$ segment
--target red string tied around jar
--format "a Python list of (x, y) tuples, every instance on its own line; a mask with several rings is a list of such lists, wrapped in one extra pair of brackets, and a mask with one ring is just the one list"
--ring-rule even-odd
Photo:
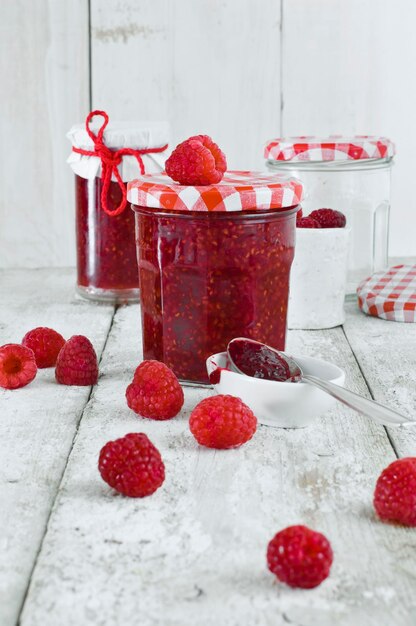
[[(141, 174), (145, 174), (145, 167), (143, 162), (142, 155), (154, 153), (161, 153), (167, 149), (168, 144), (158, 148), (157, 147), (141, 149), (123, 148), (116, 150), (112, 150), (106, 146), (103, 139), (105, 128), (107, 127), (109, 120), (108, 114), (104, 111), (95, 110), (88, 114), (85, 124), (86, 130), (94, 145), (94, 151), (85, 150), (81, 148), (73, 147), (72, 150), (80, 155), (99, 157), (101, 161), (101, 178), (103, 182), (101, 193), (101, 205), (104, 211), (110, 216), (116, 216), (121, 214), (124, 210), (127, 204), (127, 194), (126, 187), (119, 173), (118, 166), (121, 163), (123, 156), (135, 156), (139, 165)], [(122, 199), (119, 205), (116, 209), (112, 210), (108, 209), (107, 199), (110, 183), (113, 175), (114, 176), (120, 188), (122, 195)], [(96, 136), (89, 126), (91, 121), (96, 116), (102, 116), (104, 120)]]

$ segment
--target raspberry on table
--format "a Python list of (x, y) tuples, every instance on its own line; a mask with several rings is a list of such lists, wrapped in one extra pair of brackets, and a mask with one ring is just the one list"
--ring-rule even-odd
[(303, 216), (303, 212), (302, 208), (299, 208), (296, 214), (296, 225), (298, 225), (299, 220), (301, 220)]
[(321, 228), (320, 224), (316, 220), (309, 216), (305, 217), (303, 217), (296, 221), (296, 227), (299, 228)]
[(166, 173), (174, 180), (183, 185), (203, 185), (215, 184), (220, 182), (227, 168), (226, 157), (216, 143), (207, 135), (199, 135), (191, 137), (178, 145), (167, 160), (165, 165)]
[(377, 481), (374, 494), (374, 507), (380, 519), (384, 521), (394, 521), (409, 526), (416, 527), (416, 457), (408, 457), (397, 460), (393, 462), (383, 470)]
[(211, 448), (221, 449), (236, 448), (250, 440), (256, 431), (257, 425), (257, 419), (249, 407), (243, 403), (241, 399), (230, 395), (218, 395), (203, 399), (193, 410), (190, 417), (189, 426), (192, 433), (199, 444)]
[(98, 464), (99, 471), (104, 481), (117, 491), (126, 496), (133, 497), (143, 497), (151, 495), (161, 486), (165, 478), (165, 468), (160, 453), (144, 433), (130, 433), (121, 438), (109, 442), (101, 449)]
[(53, 329), (45, 327), (38, 327), (27, 332), (23, 338), (22, 343), (25, 346), (33, 350), (38, 368), (46, 368), (55, 366), (58, 355), (65, 342), (63, 336)]
[(175, 375), (171, 369), (161, 362), (154, 360), (146, 360), (141, 363), (135, 371), (132, 383), (126, 388), (126, 397), (128, 406), (136, 413), (143, 417), (158, 420), (163, 420), (170, 419), (176, 416), (182, 408), (184, 401), (184, 396), (183, 391)]
[(346, 226), (346, 218), (344, 214), (338, 211), (328, 208), (323, 208), (312, 211), (308, 217), (313, 219), (317, 221), (321, 228), (341, 228)]
[(34, 352), (28, 347), (17, 344), (6, 344), (0, 347), (0, 387), (7, 389), (16, 389), (27, 385), (35, 378), (37, 371), (37, 367)]
[(98, 360), (94, 349), (91, 343), (87, 337), (80, 335), (74, 335), (64, 345), (59, 353), (57, 360), (55, 374), (57, 382), (67, 385), (84, 386), (88, 386), (96, 384), (98, 379)]
[(267, 552), (267, 562), (269, 570), (281, 581), (292, 587), (308, 589), (316, 587), (328, 577), (333, 559), (333, 553), (330, 543), (324, 535), (301, 525), (294, 525), (286, 528), (275, 535), (268, 545)]

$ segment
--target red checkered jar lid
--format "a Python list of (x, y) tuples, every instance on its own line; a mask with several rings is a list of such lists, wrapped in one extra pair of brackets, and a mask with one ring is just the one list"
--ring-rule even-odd
[(272, 174), (244, 171), (227, 171), (220, 183), (206, 186), (188, 186), (175, 183), (167, 174), (145, 175), (128, 183), (127, 199), (134, 205), (150, 208), (180, 211), (234, 211), (283, 209), (298, 205), (302, 198), (303, 186), (297, 179), (278, 174)]
[(266, 143), (264, 151), (265, 158), (270, 160), (300, 162), (344, 161), (374, 159), (391, 159), (395, 153), (395, 145), (387, 138), (383, 137), (358, 135), (351, 137), (345, 137), (333, 135), (325, 138), (320, 138), (309, 136), (304, 136), (272, 139)]
[(385, 271), (378, 272), (361, 282), (357, 289), (359, 307), (365, 314), (392, 321), (407, 322), (416, 322), (416, 265), (397, 265)]

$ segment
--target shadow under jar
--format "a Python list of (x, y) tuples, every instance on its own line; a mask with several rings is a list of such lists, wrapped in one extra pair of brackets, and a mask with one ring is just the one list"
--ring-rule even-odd
[[(168, 125), (164, 122), (119, 122), (109, 123), (106, 112), (94, 111), (87, 117), (86, 124), (74, 126), (67, 135), (73, 146), (71, 155), (68, 160), (75, 174), (75, 197), (77, 264), (77, 291), (85, 298), (98, 301), (119, 302), (139, 301), (139, 279), (137, 269), (134, 216), (127, 203), (127, 183), (142, 172), (159, 172), (163, 170), (167, 145)], [(105, 117), (101, 128), (91, 119), (96, 116)]]
[[(205, 361), (211, 354), (224, 350), (232, 337), (243, 336), (263, 341), (279, 349), (284, 349), (285, 341), (290, 269), (294, 254), (296, 212), (301, 193), (301, 184), (293, 179), (249, 173), (229, 172), (217, 186), (187, 188), (186, 197), (192, 200), (180, 210), (161, 208), (163, 201), (172, 207), (173, 196), (178, 196), (185, 188), (162, 176), (154, 177), (156, 187), (164, 184), (165, 190), (161, 195), (156, 191), (154, 196), (148, 191), (145, 197), (141, 191), (151, 177), (142, 177), (128, 186), (136, 217), (137, 248), (140, 282), (144, 358), (161, 360), (172, 369), (181, 381), (191, 383), (208, 383)], [(150, 197), (158, 207), (148, 207)], [(238, 210), (233, 208), (232, 194)], [(166, 185), (170, 186), (171, 192), (166, 193)], [(146, 201), (140, 206), (140, 197)], [(210, 209), (213, 201), (216, 210)], [(251, 188), (257, 185), (256, 193)]]

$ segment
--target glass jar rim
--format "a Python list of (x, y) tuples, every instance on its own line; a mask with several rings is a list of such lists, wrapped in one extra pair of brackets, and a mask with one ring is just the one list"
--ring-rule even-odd
[(262, 222), (269, 217), (273, 219), (285, 218), (297, 213), (302, 206), (299, 204), (289, 207), (274, 209), (259, 210), (255, 208), (238, 211), (179, 211), (167, 209), (154, 208), (131, 204), (131, 208), (136, 214), (151, 215), (157, 217), (173, 217), (183, 219), (197, 218), (206, 219), (222, 219), (226, 220), (239, 219), (258, 219)]
[(390, 169), (393, 164), (393, 157), (367, 159), (348, 159), (341, 161), (283, 161), (272, 159), (266, 159), (266, 165), (274, 170), (295, 170), (293, 169), (312, 171), (345, 171), (352, 170), (357, 171), (361, 170), (384, 169)]

